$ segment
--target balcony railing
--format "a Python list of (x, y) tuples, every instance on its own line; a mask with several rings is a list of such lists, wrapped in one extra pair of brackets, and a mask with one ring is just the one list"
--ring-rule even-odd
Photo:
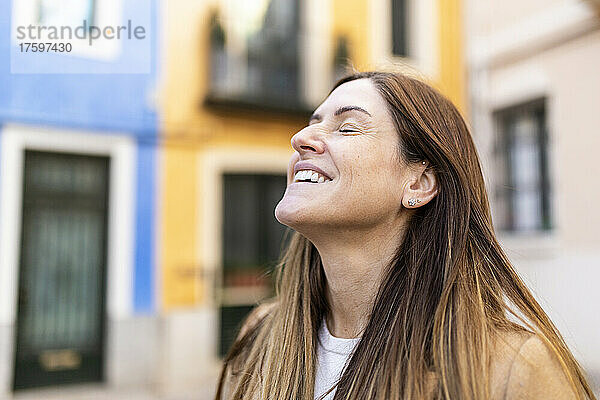
[(302, 34), (299, 21), (298, 0), (270, 0), (267, 4), (258, 24), (251, 29), (241, 29), (248, 21), (233, 20), (214, 14), (210, 21), (209, 88), (204, 103), (209, 106), (220, 106), (263, 109), (276, 111), (306, 113), (311, 109), (303, 98), (300, 75), (301, 71), (301, 47)]

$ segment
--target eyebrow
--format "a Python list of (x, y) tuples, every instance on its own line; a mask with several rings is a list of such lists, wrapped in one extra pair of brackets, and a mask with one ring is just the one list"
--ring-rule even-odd
[[(334, 112), (334, 116), (338, 116), (346, 112), (353, 111), (358, 111), (363, 113), (371, 117), (371, 114), (366, 110), (361, 107), (357, 106), (344, 106), (339, 108)], [(313, 114), (309, 119), (309, 123), (313, 121), (314, 120), (322, 120), (322, 118), (320, 114)]]

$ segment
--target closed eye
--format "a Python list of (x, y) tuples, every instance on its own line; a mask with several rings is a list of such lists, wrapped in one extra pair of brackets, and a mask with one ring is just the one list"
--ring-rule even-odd
[(348, 134), (354, 134), (352, 135), (358, 134), (361, 132), (358, 128), (351, 125), (345, 124), (341, 126), (338, 131), (341, 133)]

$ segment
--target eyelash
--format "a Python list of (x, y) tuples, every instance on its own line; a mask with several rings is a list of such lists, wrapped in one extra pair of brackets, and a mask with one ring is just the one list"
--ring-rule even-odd
[[(345, 124), (344, 124), (337, 129), (338, 132), (348, 134), (352, 133), (353, 134), (357, 134), (361, 132), (357, 129), (352, 127), (349, 127)], [(310, 123), (307, 125), (310, 126), (314, 124)]]
[(358, 133), (358, 131), (357, 129), (353, 129), (346, 127), (345, 129), (341, 129), (345, 127), (340, 127), (339, 132), (344, 133)]

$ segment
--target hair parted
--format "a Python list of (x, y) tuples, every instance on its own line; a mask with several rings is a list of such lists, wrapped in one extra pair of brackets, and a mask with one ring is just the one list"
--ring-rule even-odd
[[(354, 73), (338, 81), (334, 88), (357, 79), (370, 79), (386, 103), (400, 139), (399, 156), (408, 163), (426, 160), (436, 175), (439, 188), (437, 196), (427, 204), (415, 209), (394, 258), (385, 271), (368, 323), (338, 383), (334, 399), (453, 399), (476, 400), (489, 398), (490, 348), (500, 334), (512, 331), (527, 331), (537, 334), (559, 361), (574, 390), (581, 399), (595, 398), (579, 366), (556, 328), (516, 273), (497, 240), (493, 228), (488, 199), (477, 151), (468, 128), (456, 107), (436, 90), (419, 80), (398, 73), (378, 72)], [(292, 399), (313, 400), (318, 329), (323, 318), (329, 311), (325, 293), (326, 281), (320, 257), (314, 244), (295, 231), (277, 269), (276, 296), (268, 312), (258, 317), (236, 341), (225, 359), (216, 399)]]

